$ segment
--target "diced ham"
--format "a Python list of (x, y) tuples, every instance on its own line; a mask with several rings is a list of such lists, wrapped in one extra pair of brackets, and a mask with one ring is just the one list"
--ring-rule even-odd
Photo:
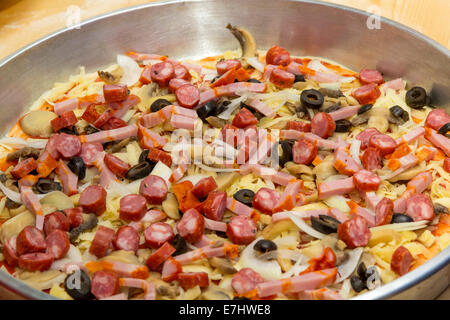
[(405, 83), (402, 78), (399, 78), (392, 80), (384, 83), (380, 86), (384, 88), (389, 88), (394, 90), (396, 91), (401, 90), (405, 88)]
[(302, 132), (295, 130), (281, 130), (281, 132), (280, 137), (286, 139), (293, 139), (297, 140), (301, 138), (303, 138), (315, 144), (319, 147), (321, 147), (331, 149), (336, 149), (339, 145), (335, 142), (330, 140), (324, 139), (314, 134), (307, 132)]
[(334, 157), (334, 162), (333, 164), (337, 171), (342, 174), (351, 175), (361, 170), (362, 169), (360, 165), (356, 162), (345, 147), (340, 147), (335, 150)]
[(55, 170), (56, 174), (57, 174), (59, 179), (62, 183), (64, 188), (64, 193), (70, 196), (75, 194), (78, 193), (78, 186), (77, 188), (78, 180), (78, 176), (74, 174), (62, 160), (59, 160), (57, 168)]
[(318, 193), (319, 199), (324, 199), (336, 195), (341, 195), (346, 194), (352, 192), (355, 188), (353, 176), (348, 178), (330, 181), (319, 184), (318, 189)]
[(356, 106), (352, 106), (344, 107), (336, 111), (329, 113), (329, 114), (333, 119), (335, 121), (348, 118), (356, 114), (361, 106), (357, 105)]
[(155, 300), (156, 298), (156, 291), (155, 286), (152, 282), (145, 280), (141, 279), (129, 278), (120, 278), (119, 281), (119, 286), (125, 287), (129, 287), (143, 289), (144, 291), (144, 300)]
[[(286, 187), (278, 202), (274, 208), (273, 207), (273, 212), (277, 212), (286, 210), (287, 211), (293, 209), (297, 204), (297, 196), (300, 192), (303, 186), (303, 181), (299, 180), (295, 180), (297, 181), (290, 182)], [(298, 204), (301, 205), (303, 204)]]
[(267, 117), (273, 117), (275, 113), (274, 112), (272, 108), (271, 108), (260, 100), (256, 98), (254, 98), (254, 99), (250, 101), (249, 105)]
[(131, 125), (119, 128), (111, 130), (106, 130), (83, 136), (79, 136), (82, 143), (102, 143), (120, 140), (134, 136), (137, 136), (138, 129), (136, 125)]
[(196, 122), (196, 119), (195, 119), (181, 115), (175, 114), (173, 115), (172, 116), (170, 122), (171, 124), (174, 128), (178, 128), (190, 130), (194, 130)]
[(428, 128), (426, 129), (425, 138), (428, 140), (435, 146), (442, 150), (449, 158), (450, 156), (450, 139), (444, 136), (445, 135), (438, 134), (435, 130)]
[(79, 103), (77, 98), (74, 98), (70, 99), (55, 103), (54, 106), (54, 111), (57, 115), (61, 115), (66, 112), (68, 111), (72, 111), (76, 109), (78, 107)]
[(404, 135), (400, 137), (397, 139), (396, 140), (397, 145), (401, 145), (399, 144), (404, 143), (410, 144), (412, 142), (425, 134), (425, 130), (423, 127), (419, 127), (415, 129), (408, 132)]
[(227, 224), (224, 222), (214, 220), (206, 218), (205, 219), (205, 228), (209, 229), (210, 230), (218, 231), (222, 232), (226, 232), (227, 228)]
[(431, 173), (427, 172), (422, 172), (417, 175), (407, 183), (407, 187), (406, 191), (402, 194), (400, 198), (396, 199), (394, 202), (394, 213), (404, 213), (406, 209), (408, 199), (415, 194), (419, 194), (423, 192), (431, 185), (432, 181), (432, 177)]
[(238, 201), (233, 198), (228, 197), (227, 200), (227, 209), (238, 215), (252, 216), (253, 209), (242, 203)]
[(207, 90), (200, 93), (200, 100), (199, 105), (205, 104), (207, 102), (219, 98), (223, 96), (229, 96), (236, 95), (236, 92), (242, 91), (243, 92), (247, 91), (252, 92), (260, 93), (266, 91), (266, 84), (264, 83), (237, 82), (226, 85), (217, 87), (216, 88)]
[(238, 246), (236, 245), (226, 244), (220, 247), (213, 247), (209, 246), (191, 251), (174, 257), (174, 259), (181, 263), (181, 264), (185, 264), (200, 260), (206, 258), (216, 257), (227, 256), (231, 258), (236, 257), (238, 252)]
[(36, 215), (36, 228), (37, 228), (42, 231), (43, 230), (44, 220), (44, 216), (41, 205), (38, 198), (34, 193), (31, 186), (30, 186), (22, 185), (24, 186), (20, 186), (21, 198), (21, 199), (25, 206), (28, 210)]

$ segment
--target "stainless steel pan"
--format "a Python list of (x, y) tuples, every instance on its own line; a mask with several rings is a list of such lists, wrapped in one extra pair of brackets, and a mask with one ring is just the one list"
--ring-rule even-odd
[[(260, 49), (266, 49), (275, 44), (285, 47), (292, 53), (298, 55), (314, 55), (326, 57), (358, 70), (364, 67), (380, 69), (387, 78), (404, 77), (411, 84), (419, 84), (431, 92), (433, 102), (436, 106), (450, 108), (450, 84), (449, 51), (432, 40), (411, 29), (387, 19), (381, 18), (381, 29), (367, 29), (368, 14), (354, 9), (315, 1), (263, 0), (232, 0), (210, 1), (171, 1), (148, 4), (122, 10), (91, 19), (83, 23), (80, 29), (61, 30), (22, 49), (0, 62), (0, 121), (3, 134), (40, 94), (52, 87), (54, 82), (64, 81), (82, 64), (90, 71), (94, 71), (115, 61), (116, 54), (132, 50), (136, 51), (167, 54), (174, 58), (206, 56), (237, 48), (238, 44), (224, 26), (229, 23), (245, 26), (253, 33)], [(427, 299), (434, 298), (448, 286), (450, 275), (450, 247), (429, 262), (388, 285), (359, 297), (359, 299), (384, 299), (388, 298)], [(34, 290), (0, 271), (0, 290), (11, 298), (50, 299), (50, 295)]]

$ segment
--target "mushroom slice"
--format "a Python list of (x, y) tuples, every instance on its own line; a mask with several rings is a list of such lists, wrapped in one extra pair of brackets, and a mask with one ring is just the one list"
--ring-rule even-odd
[(246, 58), (256, 57), (257, 51), (256, 42), (253, 36), (247, 29), (237, 26), (233, 26), (229, 24), (225, 27), (227, 27), (240, 43), (242, 50), (241, 62), (244, 68), (249, 64), (245, 61), (245, 57)]
[(98, 75), (102, 81), (103, 81), (107, 84), (114, 84), (118, 83), (123, 74), (123, 72), (122, 68), (118, 65), (115, 65), (105, 70), (99, 70), (97, 71)]

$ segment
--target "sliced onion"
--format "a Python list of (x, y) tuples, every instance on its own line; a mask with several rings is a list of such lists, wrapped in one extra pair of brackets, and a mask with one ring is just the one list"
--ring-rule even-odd
[(117, 55), (117, 62), (123, 70), (123, 74), (121, 78), (120, 82), (127, 85), (127, 86), (131, 86), (135, 84), (139, 79), (141, 74), (141, 70), (138, 64), (131, 58), (127, 56), (123, 55)]
[(353, 273), (357, 266), (361, 256), (363, 252), (363, 248), (359, 247), (354, 249), (349, 252), (348, 251), (349, 257), (344, 263), (343, 263), (337, 267), (338, 274), (337, 275), (335, 283), (338, 283), (346, 279)]
[(242, 102), (246, 100), (247, 99), (247, 95), (242, 95), (242, 96), (231, 101), (231, 102), (228, 106), (227, 104), (227, 109), (217, 116), (222, 119), (227, 120), (231, 117), (231, 115), (234, 111), (240, 104)]
[(46, 139), (34, 139), (30, 138), (26, 140), (16, 137), (6, 137), (0, 140), (0, 144), (1, 144), (9, 148), (18, 149), (25, 147), (32, 147), (37, 149), (41, 149), (45, 148), (46, 145), (48, 140)]
[(280, 250), (274, 250), (260, 255), (256, 258), (266, 261), (271, 260), (279, 258), (284, 259), (288, 259), (296, 261), (300, 259), (306, 257), (299, 252), (294, 250), (282, 249), (278, 249)]
[(355, 79), (355, 77), (341, 77), (340, 79), (340, 83), (350, 83), (354, 81)]
[(249, 65), (250, 65), (257, 70), (262, 73), (264, 73), (264, 65), (259, 61), (257, 57), (250, 57), (245, 59)]
[(336, 208), (345, 213), (348, 213), (350, 210), (350, 208), (347, 203), (348, 199), (341, 195), (335, 195), (323, 200), (323, 201), (328, 207), (332, 208)]
[(179, 182), (188, 181), (192, 182), (193, 186), (194, 185), (199, 181), (204, 178), (205, 178), (209, 177), (206, 175), (199, 174), (195, 175), (187, 176), (180, 180)]
[(398, 223), (388, 224), (370, 228), (371, 231), (384, 230), (406, 231), (410, 231), (420, 229), (426, 226), (426, 225), (430, 222), (426, 220), (422, 220), (420, 221), (411, 222), (403, 223)]
[(313, 59), (308, 63), (307, 67), (312, 70), (327, 73), (333, 73), (331, 70), (326, 67), (317, 59)]
[(350, 154), (355, 161), (360, 165), (362, 165), (361, 161), (359, 157), (361, 144), (361, 140), (355, 139), (353, 139), (349, 149)]
[(298, 257), (298, 258), (294, 265), (286, 272), (282, 274), (281, 278), (289, 278), (289, 277), (298, 275), (301, 272), (307, 269), (309, 265), (307, 263), (309, 259), (306, 256), (302, 255)]
[(206, 81), (211, 81), (213, 79), (218, 75), (216, 70), (206, 69), (207, 68), (202, 68), (202, 74), (204, 75), (203, 80)]
[(297, 214), (301, 214), (294, 211), (287, 211), (286, 213), (289, 217), (300, 230), (306, 233), (311, 236), (319, 239), (323, 239), (326, 235), (317, 231), (310, 226), (301, 219)]
[(240, 169), (228, 168), (217, 168), (208, 166), (201, 163), (195, 163), (195, 165), (202, 169), (206, 171), (219, 172), (235, 172), (240, 171)]
[(14, 191), (8, 188), (1, 182), (0, 183), (0, 187), (1, 191), (5, 194), (6, 197), (15, 202), (18, 203), (22, 204), (21, 196), (20, 193)]
[(156, 175), (162, 178), (166, 181), (168, 187), (169, 186), (172, 184), (169, 182), (169, 178), (170, 178), (172, 174), (172, 170), (166, 165), (163, 162), (159, 161), (152, 170), (151, 175)]
[(320, 87), (332, 90), (339, 90), (340, 88), (340, 82), (332, 82), (330, 83), (319, 83)]

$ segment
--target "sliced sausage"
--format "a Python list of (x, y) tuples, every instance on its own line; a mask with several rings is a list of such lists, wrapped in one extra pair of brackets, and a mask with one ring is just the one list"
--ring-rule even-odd
[(112, 154), (106, 153), (104, 157), (104, 162), (107, 167), (116, 175), (121, 177), (125, 177), (126, 174), (130, 168), (130, 165)]
[(230, 69), (210, 84), (210, 87), (213, 88), (230, 84), (234, 82), (236, 78), (236, 69)]
[(174, 68), (172, 64), (168, 62), (161, 62), (155, 64), (151, 66), (150, 72), (151, 78), (154, 82), (158, 83), (161, 87), (167, 87), (170, 80), (171, 79), (173, 78), (175, 73)]
[(177, 279), (180, 285), (183, 289), (187, 289), (192, 288), (196, 286), (198, 286), (202, 288), (210, 286), (209, 285), (209, 280), (208, 273), (204, 272), (182, 272), (178, 274)]
[(91, 124), (93, 124), (100, 116), (100, 115), (96, 110), (96, 104), (90, 104), (85, 110), (81, 117), (84, 120)]
[(177, 100), (180, 106), (191, 109), (195, 107), (198, 103), (200, 100), (200, 94), (199, 89), (195, 86), (191, 84), (185, 84), (178, 88), (175, 93), (176, 97)]
[(338, 238), (344, 242), (350, 248), (354, 248), (364, 246), (368, 244), (370, 237), (370, 232), (369, 228), (368, 223), (365, 219), (359, 216), (356, 216), (338, 225)]
[(40, 252), (35, 253), (29, 253), (20, 255), (18, 263), (19, 267), (32, 272), (37, 271), (44, 271), (49, 270), (54, 260), (53, 256), (51, 254)]
[(355, 138), (361, 141), (361, 150), (363, 150), (369, 147), (369, 143), (370, 139), (372, 136), (378, 134), (382, 134), (375, 128), (367, 128), (358, 134)]
[(316, 157), (318, 153), (318, 147), (314, 144), (304, 139), (300, 139), (293, 145), (292, 150), (293, 161), (298, 164), (303, 164), (308, 165), (312, 163), (312, 162)]
[(407, 273), (414, 259), (408, 249), (403, 246), (399, 246), (394, 252), (391, 259), (391, 269), (396, 273), (401, 276)]
[(200, 180), (196, 183), (194, 187), (191, 191), (198, 199), (202, 199), (217, 188), (217, 184), (214, 178), (210, 176)]
[(373, 103), (380, 97), (381, 93), (378, 87), (375, 83), (372, 83), (365, 85), (357, 89), (353, 92), (353, 95), (358, 102), (362, 105)]
[(266, 56), (266, 64), (287, 66), (290, 62), (291, 60), (289, 52), (285, 49), (281, 47), (275, 46), (273, 46), (267, 51)]
[(125, 127), (129, 124), (127, 122), (119, 118), (115, 117), (112, 117), (108, 119), (101, 127), (102, 130), (111, 130), (123, 127)]
[(2, 248), (2, 253), (7, 264), (12, 267), (16, 267), (18, 265), (18, 261), (19, 257), (16, 251), (16, 236), (13, 236), (6, 241)]
[(70, 135), (65, 133), (61, 133), (58, 137), (56, 145), (56, 148), (60, 155), (65, 159), (69, 159), (77, 155), (81, 152), (81, 143), (78, 137), (73, 135)]
[(108, 102), (120, 101), (124, 100), (128, 97), (129, 93), (127, 85), (123, 84), (105, 84), (103, 87), (103, 93), (105, 101)]
[(251, 125), (255, 125), (258, 123), (258, 119), (246, 108), (242, 108), (235, 116), (232, 122), (232, 125), (238, 128), (243, 128), (247, 127)]
[(176, 92), (177, 89), (186, 84), (190, 84), (190, 82), (186, 80), (182, 79), (174, 78), (169, 81), (169, 87), (172, 92)]
[(146, 200), (143, 196), (135, 194), (130, 194), (125, 196), (120, 199), (120, 218), (124, 220), (138, 221), (142, 219), (145, 214), (147, 210), (147, 205)]
[(141, 74), (139, 81), (143, 84), (149, 84), (151, 81), (151, 66), (145, 66)]
[(372, 147), (368, 147), (364, 152), (361, 158), (361, 161), (365, 169), (368, 170), (381, 169), (382, 167), (381, 163), (382, 159), (381, 151), (377, 149)]
[(222, 60), (218, 62), (217, 62), (216, 66), (217, 72), (220, 76), (221, 75), (232, 69), (238, 69), (241, 67), (241, 63), (239, 60), (235, 59), (230, 59), (226, 60)]
[(80, 196), (79, 203), (83, 210), (90, 213), (94, 213), (99, 217), (106, 209), (106, 200), (107, 192), (103, 187), (96, 185), (93, 186), (89, 186), (82, 192)]
[(295, 75), (291, 73), (281, 69), (276, 68), (271, 72), (270, 77), (270, 82), (281, 88), (290, 88), (294, 85)]
[(54, 257), (55, 260), (63, 258), (69, 250), (70, 246), (70, 242), (69, 237), (67, 233), (61, 230), (53, 230), (47, 237), (45, 241), (47, 247), (46, 252)]
[(149, 205), (150, 204), (158, 205), (163, 202), (167, 195), (168, 189), (167, 185), (164, 179), (158, 176), (154, 175), (149, 175), (142, 181), (140, 187), (139, 191), (141, 195), (145, 197)]
[(260, 188), (253, 198), (252, 203), (252, 207), (262, 212), (262, 213), (271, 214), (273, 209), (276, 205), (278, 202), (280, 198), (280, 194), (275, 190), (267, 188)]
[(174, 66), (174, 78), (181, 79), (183, 79), (187, 81), (190, 81), (192, 77), (188, 69), (184, 66), (180, 64), (178, 64)]
[(119, 281), (118, 277), (115, 273), (107, 271), (97, 271), (93, 273), (91, 283), (91, 293), (98, 299), (106, 298), (116, 294), (119, 288)]
[(100, 128), (108, 122), (113, 116), (114, 112), (113, 108), (107, 108), (93, 124), (94, 127), (99, 128)]
[(334, 132), (336, 128), (336, 126), (335, 122), (331, 116), (327, 113), (322, 112), (318, 112), (313, 118), (311, 121), (311, 132), (325, 139), (333, 135)]
[(151, 248), (157, 249), (166, 242), (171, 242), (175, 236), (172, 228), (169, 224), (162, 222), (158, 222), (152, 224), (144, 230), (144, 235), (145, 241), (147, 246)]
[(360, 72), (359, 76), (361, 83), (366, 84), (374, 83), (376, 84), (380, 84), (383, 82), (383, 78), (382, 74), (378, 71), (376, 70), (366, 69), (362, 69)]
[(93, 161), (97, 153), (103, 151), (103, 147), (102, 144), (98, 143), (83, 143), (81, 147), (81, 151), (79, 156), (83, 159), (83, 161), (87, 166), (91, 166), (94, 164)]
[(135, 252), (138, 250), (140, 238), (138, 233), (134, 227), (128, 226), (121, 226), (117, 231), (113, 240), (113, 244), (116, 249), (119, 250), (131, 251)]
[(26, 159), (19, 162), (11, 171), (11, 175), (15, 178), (17, 179), (21, 179), (32, 171), (36, 169), (38, 164), (36, 160), (31, 157)]
[(226, 233), (228, 237), (233, 243), (242, 245), (246, 245), (250, 243), (255, 239), (257, 230), (256, 226), (254, 222), (250, 217), (246, 216), (234, 216), (227, 225)]
[(433, 130), (438, 130), (445, 124), (450, 122), (450, 117), (444, 109), (435, 109), (431, 111), (430, 112), (427, 117), (425, 123), (426, 126), (435, 129)]
[(358, 190), (363, 192), (376, 191), (378, 188), (381, 182), (381, 180), (377, 175), (370, 171), (366, 170), (361, 170), (357, 172), (353, 175), (355, 186)]
[(390, 154), (394, 151), (397, 146), (396, 142), (393, 138), (388, 135), (382, 134), (376, 134), (372, 136), (371, 137), (369, 141), (369, 147), (373, 147), (379, 150), (380, 150), (382, 156), (389, 154)]
[(306, 122), (298, 121), (288, 121), (286, 128), (288, 130), (295, 130), (303, 132), (310, 132), (311, 130), (311, 124)]
[(227, 201), (227, 193), (223, 191), (214, 191), (209, 193), (207, 199), (203, 203), (202, 207), (204, 215), (208, 218), (217, 221), (221, 221), (226, 209)]
[(392, 223), (391, 222), (394, 211), (394, 202), (390, 199), (385, 197), (380, 201), (377, 203), (375, 210), (375, 222), (376, 226)]
[(450, 173), (450, 158), (445, 158), (447, 159), (444, 159), (443, 167), (446, 172)]
[(70, 222), (69, 218), (63, 213), (59, 211), (54, 212), (46, 215), (44, 219), (44, 231), (47, 236), (55, 230), (69, 231), (71, 223)]
[(26, 226), (18, 235), (16, 241), (16, 251), (19, 256), (28, 253), (33, 253), (38, 252), (45, 251), (46, 245), (44, 235), (40, 230), (33, 226)]
[(57, 132), (64, 128), (68, 128), (73, 126), (77, 122), (77, 118), (74, 112), (72, 111), (68, 111), (63, 113), (56, 118), (52, 120), (51, 121), (51, 125), (53, 129), (54, 132)]
[[(79, 226), (83, 223), (82, 208), (80, 207), (76, 207), (74, 208), (69, 208), (64, 210), (65, 215), (66, 215), (69, 220), (70, 224), (70, 228), (75, 228)], [(44, 226), (45, 228), (45, 224), (44, 222)]]
[(148, 257), (146, 261), (146, 265), (151, 269), (149, 270), (155, 270), (174, 253), (175, 253), (176, 249), (167, 242), (160, 247), (160, 248), (155, 251)]
[(178, 274), (182, 272), (182, 264), (176, 260), (170, 257), (164, 262), (164, 263), (161, 274), (161, 279), (164, 281), (169, 282), (173, 281), (177, 279)]
[(250, 268), (243, 268), (238, 272), (234, 274), (232, 278), (231, 285), (235, 292), (241, 295), (246, 293), (255, 289), (258, 284), (266, 281), (261, 277), (259, 273)]
[(192, 208), (186, 211), (178, 223), (176, 227), (178, 232), (187, 242), (194, 243), (200, 241), (204, 231), (205, 221), (204, 217), (195, 209)]
[(415, 221), (427, 220), (431, 221), (435, 216), (432, 202), (429, 196), (422, 194), (415, 194), (408, 199), (406, 206), (406, 214), (410, 216)]
[(170, 154), (161, 150), (152, 147), (148, 149), (149, 151), (148, 156), (147, 154), (147, 159), (155, 163), (159, 162), (160, 161), (166, 165), (170, 168), (172, 164), (172, 158)]
[(55, 134), (49, 138), (47, 142), (44, 150), (53, 158), (57, 161), (60, 157), (60, 155), (56, 148), (56, 146), (59, 134)]
[(101, 258), (105, 256), (110, 248), (113, 240), (115, 236), (115, 232), (113, 229), (105, 227), (100, 225), (97, 230), (95, 234), (94, 238), (88, 251), (99, 258)]

